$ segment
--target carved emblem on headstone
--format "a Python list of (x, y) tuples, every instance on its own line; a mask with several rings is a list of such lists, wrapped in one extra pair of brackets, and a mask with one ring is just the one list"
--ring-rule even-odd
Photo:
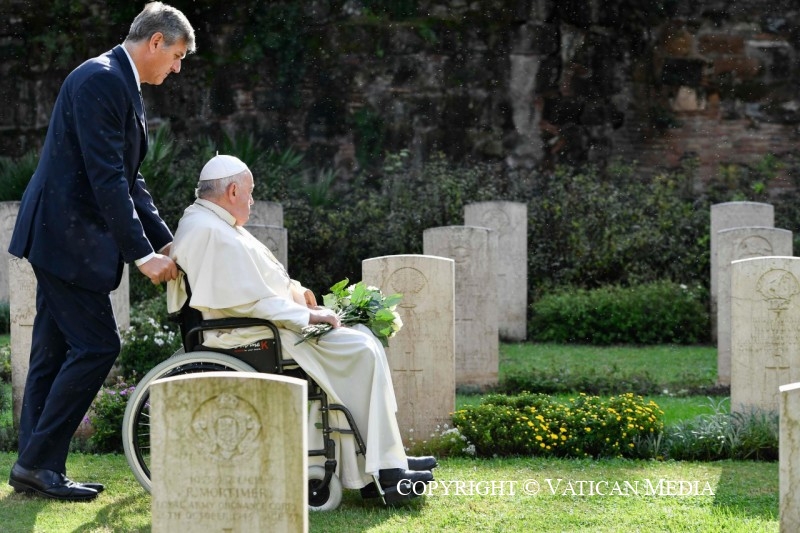
[(201, 449), (212, 459), (218, 461), (227, 461), (249, 456), (255, 450), (258, 445), (257, 437), (261, 427), (257, 412), (252, 405), (231, 393), (223, 393), (203, 403), (194, 413), (191, 424), (196, 439), (195, 443)]
[(800, 284), (792, 273), (781, 269), (775, 269), (767, 272), (758, 280), (756, 289), (766, 300), (771, 311), (780, 311), (788, 309), (791, 303), (792, 297), (800, 292)]
[(485, 212), (481, 218), (481, 220), (485, 226), (501, 232), (511, 225), (510, 219), (507, 213), (500, 209), (494, 208)]
[(416, 305), (414, 301), (416, 295), (424, 289), (427, 283), (425, 275), (416, 268), (408, 267), (401, 267), (393, 272), (390, 276), (387, 284), (390, 288), (392, 292), (404, 294), (399, 306), (403, 308), (412, 308)]
[(766, 239), (760, 236), (750, 236), (741, 240), (738, 244), (735, 252), (736, 256), (735, 259), (743, 259), (757, 257), (765, 257), (773, 254), (772, 244)]

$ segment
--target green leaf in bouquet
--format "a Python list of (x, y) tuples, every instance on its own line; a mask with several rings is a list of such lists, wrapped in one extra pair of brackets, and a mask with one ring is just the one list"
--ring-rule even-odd
[(385, 321), (391, 323), (394, 319), (394, 314), (389, 310), (384, 308), (380, 308), (375, 314), (375, 319), (379, 321)]
[(349, 279), (345, 278), (331, 287), (330, 289), (334, 296), (335, 295), (341, 297), (345, 291), (345, 289), (349, 283)]
[(402, 294), (397, 293), (386, 297), (383, 302), (383, 306), (388, 307), (386, 308), (391, 308), (399, 304), (402, 299)]
[(352, 304), (357, 306), (361, 306), (369, 302), (369, 293), (363, 283), (360, 282), (355, 285), (351, 294), (351, 300)]
[(338, 308), (338, 297), (334, 294), (330, 293), (323, 296), (323, 303), (324, 307), (331, 309), (335, 309), (334, 310)]

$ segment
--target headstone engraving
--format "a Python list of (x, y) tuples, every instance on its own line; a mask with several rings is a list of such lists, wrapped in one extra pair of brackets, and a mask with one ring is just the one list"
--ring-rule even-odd
[(718, 281), (719, 274), (717, 267), (719, 263), (717, 255), (717, 240), (718, 232), (724, 229), (739, 227), (774, 227), (774, 207), (770, 204), (755, 202), (727, 202), (712, 205), (710, 211), (710, 313), (712, 324), (711, 332), (713, 339), (717, 340), (717, 328), (716, 324), (717, 316)]
[(386, 295), (398, 293), (404, 295), (397, 309), (404, 326), (390, 341), (386, 351), (398, 404), (403, 407), (396, 413), (403, 440), (409, 445), (411, 439), (424, 438), (451, 421), (451, 414), (455, 409), (455, 296), (454, 263), (452, 259), (421, 255), (396, 255), (368, 259), (362, 262), (362, 278), (367, 285), (378, 286)]
[(181, 531), (220, 531), (243, 532), (257, 531), (304, 532), (308, 530), (307, 443), (306, 381), (277, 375), (236, 372), (188, 373), (154, 381), (150, 389), (151, 425), (152, 529), (154, 533)]
[(511, 341), (524, 341), (527, 336), (527, 299), (528, 285), (527, 274), (528, 270), (527, 231), (527, 205), (524, 203), (498, 201), (494, 202), (482, 202), (465, 205), (464, 224), (470, 226), (488, 227), (497, 233), (498, 249), (502, 256), (502, 261), (498, 260), (496, 267), (497, 289), (498, 329), (501, 338)]
[(496, 385), (498, 378), (498, 361), (499, 343), (497, 313), (497, 295), (496, 284), (497, 240), (496, 233), (488, 228), (471, 226), (448, 226), (428, 229), (423, 232), (423, 249), (425, 254), (453, 259), (455, 274), (455, 306), (456, 382), (457, 386), (469, 388), (476, 387), (480, 389)]
[(286, 228), (272, 225), (252, 225), (248, 223), (244, 228), (269, 249), (287, 270), (289, 269), (288, 260), (288, 232)]
[(781, 533), (792, 533), (800, 531), (800, 507), (798, 503), (800, 499), (800, 383), (795, 382), (780, 387), (779, 434), (779, 516)]
[(721, 230), (717, 235), (718, 281), (717, 304), (717, 319), (718, 373), (717, 384), (725, 386), (730, 386), (731, 366), (731, 309), (730, 305), (731, 261), (756, 257), (775, 256), (793, 256), (792, 231), (767, 227), (740, 227)]
[(772, 256), (739, 260), (732, 262), (731, 309), (732, 351), (731, 374), (731, 410), (736, 411), (760, 410), (777, 412), (779, 403), (778, 390), (781, 385), (800, 381), (800, 258)]

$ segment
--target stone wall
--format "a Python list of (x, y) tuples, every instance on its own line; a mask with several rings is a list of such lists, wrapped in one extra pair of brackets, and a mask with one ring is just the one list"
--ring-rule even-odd
[[(478, 158), (525, 166), (563, 162), (606, 162), (613, 154), (635, 159), (650, 169), (677, 165), (685, 157), (697, 157), (702, 176), (711, 176), (721, 162), (752, 163), (767, 153), (782, 153), (796, 148), (800, 118), (798, 51), (800, 44), (800, 7), (792, 0), (492, 0), (476, 2), (461, 0), (255, 2), (187, 1), (172, 2), (186, 13), (197, 29), (198, 53), (185, 61), (180, 75), (170, 77), (162, 87), (144, 87), (151, 127), (167, 120), (179, 136), (251, 133), (265, 145), (302, 149), (310, 160), (347, 171), (370, 163), (381, 150), (411, 149), (418, 158), (440, 149), (455, 159)], [(0, 0), (0, 154), (15, 156), (40, 145), (57, 90), (64, 76), (79, 62), (121, 41), (140, 3), (81, 0), (46, 0), (33, 9), (25, 0)]]

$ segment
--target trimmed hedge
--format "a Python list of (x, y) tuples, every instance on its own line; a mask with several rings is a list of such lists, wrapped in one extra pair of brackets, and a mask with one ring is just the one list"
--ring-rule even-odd
[(531, 306), (532, 314), (529, 326), (529, 339), (540, 342), (585, 343), (599, 345), (622, 344), (696, 344), (708, 341), (710, 327), (708, 313), (703, 303), (704, 290), (666, 281), (660, 281), (631, 287), (609, 286), (591, 290), (570, 288), (545, 295)]

